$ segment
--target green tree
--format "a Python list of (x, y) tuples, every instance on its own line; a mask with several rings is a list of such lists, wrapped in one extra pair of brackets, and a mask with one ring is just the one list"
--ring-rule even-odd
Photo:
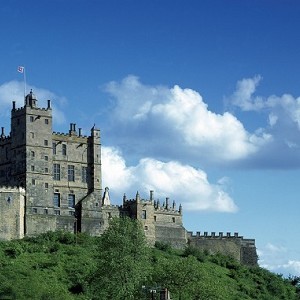
[(158, 260), (156, 263), (155, 274), (155, 281), (159, 283), (163, 287), (168, 288), (171, 293), (173, 299), (192, 299), (193, 288), (195, 284), (201, 280), (201, 271), (198, 263), (196, 257), (190, 256), (183, 258), (174, 256), (170, 259), (163, 258)]
[(97, 271), (92, 278), (90, 292), (93, 299), (129, 299), (139, 299), (142, 287), (145, 283), (150, 273), (149, 248), (147, 246), (144, 233), (139, 222), (128, 218), (115, 218), (111, 220), (109, 228), (103, 234), (100, 239), (97, 261)]

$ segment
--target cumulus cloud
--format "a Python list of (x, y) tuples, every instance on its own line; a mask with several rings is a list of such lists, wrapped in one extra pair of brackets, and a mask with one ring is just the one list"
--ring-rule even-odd
[(261, 76), (254, 76), (256, 77), (244, 79), (238, 82), (236, 90), (229, 98), (229, 102), (234, 106), (239, 108), (243, 111), (259, 112), (261, 116), (266, 116), (266, 125), (263, 131), (265, 136), (269, 136), (269, 142), (261, 147), (261, 151), (257, 151), (252, 162), (253, 165), (264, 165), (270, 167), (282, 167), (286, 168), (300, 166), (300, 157), (298, 149), (300, 146), (299, 142), (300, 120), (300, 97), (295, 97), (287, 93), (280, 96), (272, 95), (265, 97), (256, 95), (258, 85), (261, 81)]
[(243, 110), (245, 111), (256, 110), (256, 111), (260, 110), (264, 107), (264, 103), (262, 98), (260, 97), (252, 97), (255, 92), (257, 87), (262, 79), (263, 78), (259, 75), (258, 75), (253, 78), (249, 78), (243, 79), (239, 81), (238, 82), (236, 86), (236, 90), (233, 94), (230, 99), (232, 104), (239, 107)]
[(283, 122), (288, 122), (295, 123), (300, 131), (300, 97), (296, 98), (289, 94), (284, 94), (281, 96), (272, 95), (267, 97), (255, 96), (256, 89), (259, 84), (261, 80), (261, 76), (254, 76), (256, 77), (244, 79), (238, 82), (236, 90), (230, 98), (231, 104), (240, 108), (245, 111), (258, 111), (265, 110), (269, 115), (269, 124), (272, 128), (277, 125), (281, 127)]
[(103, 184), (109, 186), (112, 197), (119, 197), (126, 191), (130, 197), (134, 196), (137, 190), (143, 196), (147, 198), (150, 190), (154, 190), (157, 199), (163, 200), (166, 197), (181, 203), (186, 210), (200, 210), (226, 212), (233, 212), (237, 211), (237, 207), (233, 200), (225, 190), (226, 180), (220, 180), (221, 183), (213, 184), (208, 181), (207, 174), (203, 171), (175, 161), (165, 162), (151, 158), (144, 158), (139, 161), (137, 165), (128, 167), (126, 166), (126, 162), (120, 151), (115, 148), (109, 147), (103, 147), (102, 152)]
[[(122, 127), (125, 133), (128, 142), (138, 137), (141, 141), (139, 150), (150, 156), (155, 152), (164, 153), (166, 159), (171, 153), (179, 160), (179, 153), (186, 153), (186, 157), (195, 157), (213, 161), (230, 161), (242, 159), (257, 152), (261, 146), (269, 142), (271, 136), (266, 134), (262, 129), (250, 134), (235, 116), (228, 112), (217, 114), (209, 110), (199, 93), (191, 89), (183, 89), (176, 85), (172, 88), (161, 86), (147, 86), (142, 84), (137, 77), (129, 76), (119, 82), (112, 82), (107, 85), (106, 91), (114, 98), (114, 108), (112, 114), (112, 128), (116, 129)], [(147, 143), (146, 148), (142, 145)]]
[[(16, 101), (16, 106), (20, 107), (24, 106), (24, 83), (19, 81), (10, 81), (0, 85), (0, 116), (9, 117), (12, 104), (12, 101)], [(65, 116), (63, 112), (60, 108), (67, 102), (66, 98), (58, 96), (54, 93), (46, 89), (40, 88), (30, 85), (27, 86), (27, 91), (30, 91), (32, 89), (38, 100), (38, 105), (41, 107), (47, 107), (47, 100), (50, 99), (52, 105), (54, 122), (57, 124), (62, 124), (66, 122)]]

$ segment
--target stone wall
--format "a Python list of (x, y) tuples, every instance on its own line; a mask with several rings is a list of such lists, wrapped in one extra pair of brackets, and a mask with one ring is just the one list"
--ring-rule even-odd
[(215, 254), (220, 253), (224, 255), (229, 256), (239, 261), (243, 264), (252, 266), (257, 265), (257, 256), (255, 244), (255, 239), (245, 239), (237, 233), (232, 234), (227, 232), (225, 236), (221, 231), (217, 236), (213, 231), (210, 235), (205, 231), (202, 236), (200, 232), (198, 232), (194, 236), (192, 232), (187, 232), (188, 244), (197, 248), (208, 251), (211, 254)]
[(25, 222), (24, 224), (25, 204), (25, 190), (21, 188), (5, 187), (0, 187), (0, 239), (3, 240), (19, 239), (24, 237), (24, 230)]

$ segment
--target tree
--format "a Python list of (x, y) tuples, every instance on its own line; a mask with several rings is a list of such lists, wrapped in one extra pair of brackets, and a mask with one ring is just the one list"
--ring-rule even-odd
[(149, 250), (146, 243), (144, 233), (139, 222), (128, 218), (115, 218), (111, 220), (109, 227), (100, 238), (97, 261), (97, 271), (92, 280), (90, 292), (92, 295), (93, 299), (139, 299), (142, 286), (144, 285), (150, 273)]

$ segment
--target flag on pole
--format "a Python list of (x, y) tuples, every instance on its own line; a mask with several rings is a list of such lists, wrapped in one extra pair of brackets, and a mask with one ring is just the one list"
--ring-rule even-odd
[(20, 73), (24, 73), (24, 67), (22, 66), (18, 66), (17, 72), (18, 71)]

